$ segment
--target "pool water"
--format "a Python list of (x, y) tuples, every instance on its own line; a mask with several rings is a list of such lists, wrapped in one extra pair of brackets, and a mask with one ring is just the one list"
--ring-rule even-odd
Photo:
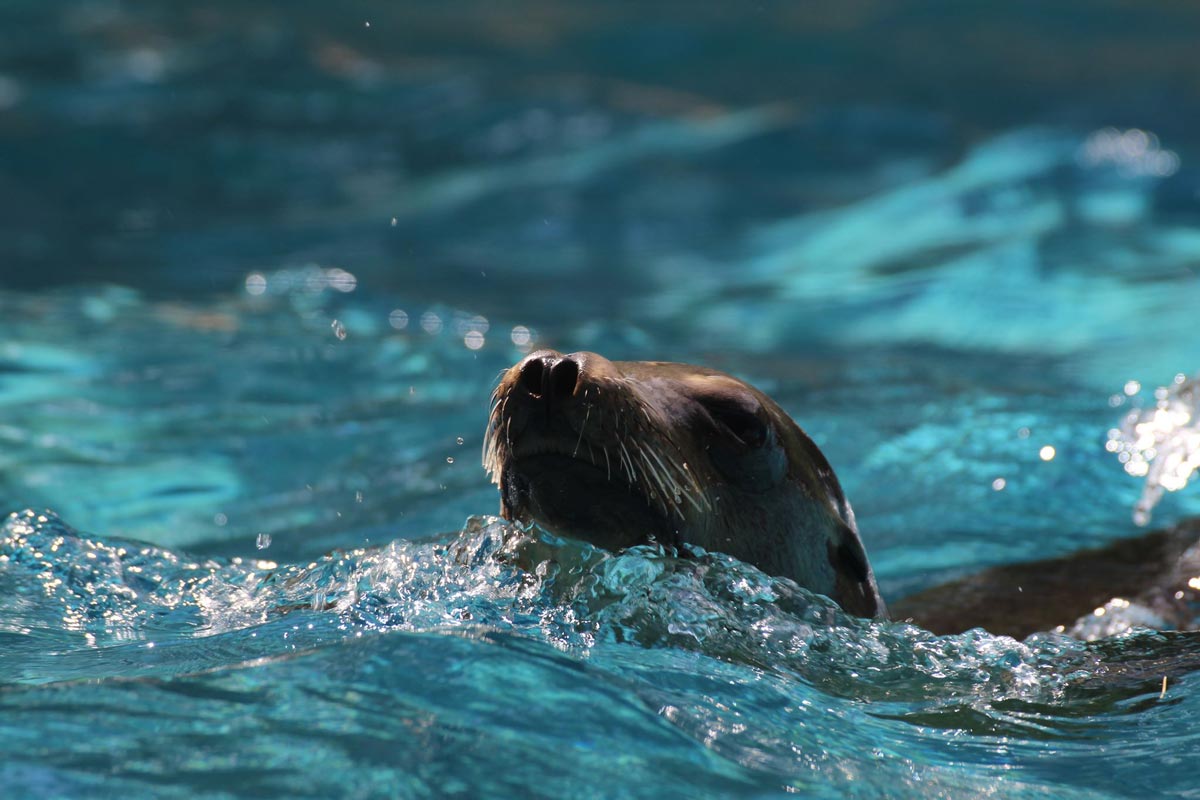
[[(1177, 6), (1014, 5), (1005, 17), (928, 2), (901, 14), (869, 1), (822, 20), (774, 7), (734, 16), (662, 5), (647, 11), (524, 3), (518, 16), (461, 3), (457, 13), (351, 5), (218, 3), (184, 14), (150, 2), (15, 3), (0, 21), (0, 512), (0, 761), (0, 787), (11, 797), (726, 797), (1196, 796), (1200, 643), (1186, 633), (1138, 629), (1090, 642), (1044, 632), (1022, 642), (977, 630), (940, 638), (909, 624), (851, 619), (822, 598), (719, 554), (638, 548), (617, 555), (504, 523), (479, 459), (490, 392), (500, 372), (535, 346), (702, 363), (734, 372), (772, 394), (824, 449), (851, 500), (884, 597), (890, 600), (993, 565), (1057, 556), (1145, 531), (1200, 514), (1195, 376), (1200, 368), (1200, 186), (1197, 94), (1169, 68), (1186, 63), (1197, 14)], [(1011, 54), (1018, 41), (1042, 72)]]

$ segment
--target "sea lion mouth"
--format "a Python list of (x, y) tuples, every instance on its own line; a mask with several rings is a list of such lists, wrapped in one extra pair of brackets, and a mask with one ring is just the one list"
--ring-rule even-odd
[(535, 521), (555, 533), (585, 540), (608, 549), (621, 549), (653, 539), (666, 544), (674, 544), (677, 536), (670, 519), (637, 485), (614, 479), (605, 467), (571, 455), (553, 452), (537, 452), (512, 458), (504, 466), (500, 483), (503, 509), (507, 517), (523, 521)]

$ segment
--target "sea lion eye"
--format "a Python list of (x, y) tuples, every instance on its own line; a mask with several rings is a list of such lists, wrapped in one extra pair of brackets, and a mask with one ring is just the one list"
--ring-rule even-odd
[(760, 405), (752, 399), (726, 395), (705, 398), (703, 405), (713, 419), (728, 430), (740, 441), (748, 447), (757, 448), (764, 445), (768, 438), (768, 427), (760, 417)]
[(749, 492), (767, 491), (786, 476), (788, 462), (787, 453), (779, 443), (767, 411), (758, 397), (738, 381), (709, 379), (702, 387), (693, 384), (693, 397), (713, 426), (711, 435), (706, 438), (705, 447), (711, 465), (730, 485)]

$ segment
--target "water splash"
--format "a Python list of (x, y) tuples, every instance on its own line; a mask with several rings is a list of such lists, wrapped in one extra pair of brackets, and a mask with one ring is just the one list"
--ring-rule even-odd
[[(1128, 475), (1145, 478), (1144, 489), (1134, 508), (1132, 520), (1141, 527), (1149, 523), (1152, 510), (1166, 492), (1178, 491), (1186, 486), (1195, 472), (1200, 469), (1200, 375), (1190, 380), (1180, 373), (1170, 385), (1156, 389), (1154, 407), (1130, 410), (1125, 416), (1120, 427), (1109, 430), (1106, 449), (1116, 454)], [(1127, 386), (1126, 394), (1136, 394), (1139, 386)]]
[[(229, 698), (261, 699), (265, 713), (311, 715), (316, 706), (341, 721), (360, 699), (371, 706), (370, 730), (393, 718), (403, 723), (380, 739), (390, 752), (410, 741), (414, 701), (426, 728), (455, 727), (465, 714), (491, 713), (484, 729), (503, 740), (515, 731), (560, 758), (560, 741), (592, 741), (620, 716), (638, 731), (604, 743), (601, 754), (646, 747), (647, 736), (665, 738), (666, 755), (712, 760), (735, 779), (775, 785), (891, 786), (913, 796), (979, 794), (988, 774), (962, 770), (963, 763), (1007, 752), (1005, 742), (1028, 751), (1023, 759), (1051, 758), (1089, 731), (1092, 717), (1127, 714), (1131, 704), (1200, 663), (1200, 646), (1162, 634), (1140, 633), (1092, 644), (1052, 634), (1019, 641), (978, 631), (940, 638), (911, 625), (849, 618), (830, 601), (725, 556), (694, 550), (681, 556), (654, 545), (614, 554), (486, 517), (472, 517), (461, 531), (421, 541), (397, 541), (383, 548), (339, 551), (305, 564), (195, 559), (144, 544), (78, 534), (49, 512), (12, 514), (0, 530), (0, 675), (12, 691), (0, 694), (17, 711), (57, 715), (64, 696), (81, 707), (110, 709), (87, 724), (143, 726), (145, 717), (125, 711), (130, 691), (156, 705), (155, 693), (187, 683), (176, 701), (200, 705), (179, 718), (183, 731), (194, 713), (252, 719)], [(539, 729), (567, 702), (595, 721), (562, 719), (550, 730)], [(322, 752), (332, 735), (321, 729), (304, 746)], [(1006, 781), (1006, 796), (1025, 796), (1032, 786)], [(49, 683), (53, 696), (20, 688)], [(538, 709), (538, 726), (526, 731), (531, 709)]]
[(845, 614), (832, 601), (723, 555), (694, 550), (681, 557), (652, 544), (613, 554), (534, 530), (524, 531), (493, 517), (473, 517), (459, 533), (425, 541), (398, 541), (382, 548), (335, 552), (309, 564), (281, 565), (262, 560), (193, 560), (155, 547), (80, 535), (51, 514), (26, 511), (10, 516), (0, 532), (0, 574), (20, 588), (6, 599), (4, 630), (20, 632), (56, 627), (76, 634), (67, 649), (94, 649), (134, 642), (165, 644), (268, 626), (294, 613), (320, 611), (337, 623), (332, 640), (374, 631), (446, 632), (454, 630), (500, 630), (538, 639), (580, 657), (615, 646), (691, 651), (812, 685), (832, 695), (931, 706), (966, 703), (982, 711), (1001, 701), (1054, 702), (1080, 685), (1080, 675), (1094, 659), (1083, 643), (1061, 636), (1036, 636), (1024, 642), (975, 630), (959, 636), (938, 637), (910, 624), (862, 620)]

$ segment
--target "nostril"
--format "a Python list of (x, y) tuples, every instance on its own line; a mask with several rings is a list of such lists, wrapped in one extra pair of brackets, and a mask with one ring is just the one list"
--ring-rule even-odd
[(568, 400), (573, 396), (580, 372), (580, 363), (555, 353), (530, 356), (521, 367), (517, 383), (530, 397), (548, 404)]
[(579, 375), (579, 364), (569, 357), (565, 357), (552, 365), (550, 373), (550, 391), (556, 399), (565, 399), (573, 396)]
[(531, 358), (522, 366), (519, 378), (519, 384), (531, 395), (540, 397), (542, 392), (547, 358)]

